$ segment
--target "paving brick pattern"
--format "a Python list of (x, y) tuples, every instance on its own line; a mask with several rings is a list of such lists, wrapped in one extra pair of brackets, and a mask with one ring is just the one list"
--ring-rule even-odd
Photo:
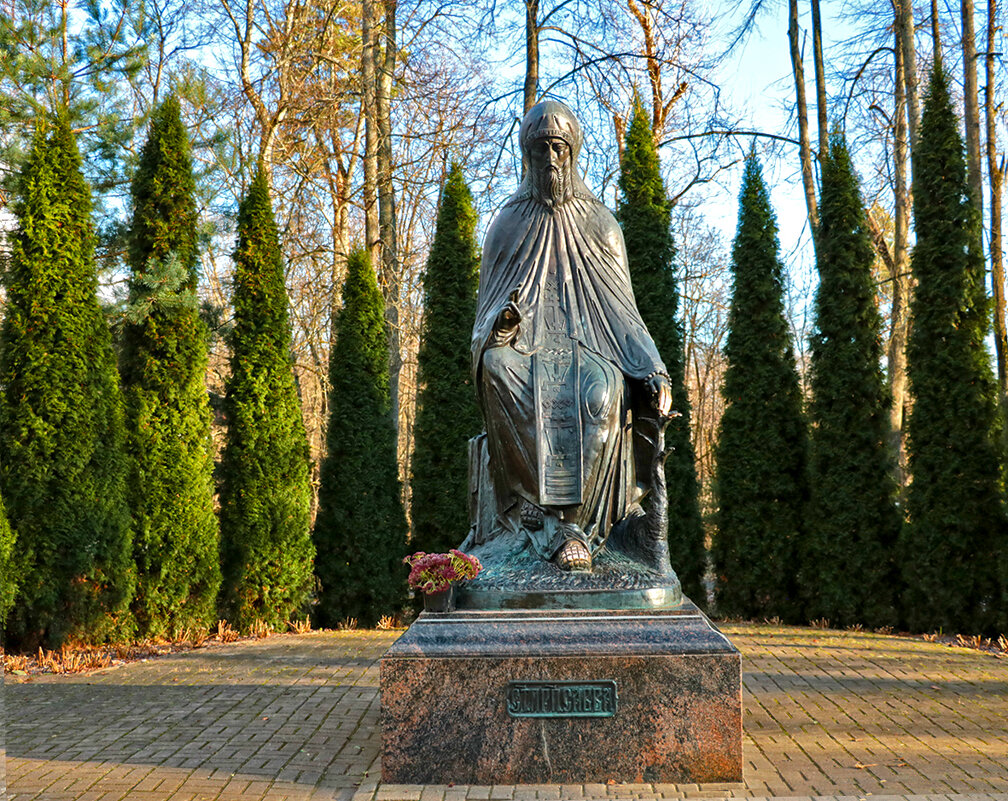
[(743, 654), (745, 783), (726, 785), (599, 785), (415, 786), (380, 784), (377, 660), (398, 634), (387, 632), (320, 632), (212, 647), (85, 675), (40, 677), (15, 683), (7, 676), (5, 695), (8, 798), (12, 801), (170, 801), (255, 801), (259, 800), (420, 801), (713, 798), (912, 798), (922, 801), (1008, 800), (1008, 659), (916, 640), (860, 633), (752, 625), (722, 626)]

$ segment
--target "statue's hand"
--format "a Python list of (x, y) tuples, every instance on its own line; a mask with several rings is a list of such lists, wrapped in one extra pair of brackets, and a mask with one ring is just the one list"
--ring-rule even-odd
[(494, 328), (494, 332), (498, 339), (507, 339), (516, 331), (521, 319), (521, 314), (517, 305), (513, 300), (509, 300), (507, 304), (500, 310), (495, 321)]
[(668, 377), (661, 373), (655, 372), (648, 377), (646, 381), (646, 386), (651, 398), (652, 407), (663, 417), (670, 417), (672, 402), (671, 385)]

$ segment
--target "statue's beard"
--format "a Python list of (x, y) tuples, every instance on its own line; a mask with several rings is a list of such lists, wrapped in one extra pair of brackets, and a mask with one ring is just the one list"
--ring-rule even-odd
[(538, 170), (533, 170), (533, 188), (536, 199), (549, 208), (553, 208), (565, 202), (571, 195), (570, 191), (569, 168), (547, 165)]

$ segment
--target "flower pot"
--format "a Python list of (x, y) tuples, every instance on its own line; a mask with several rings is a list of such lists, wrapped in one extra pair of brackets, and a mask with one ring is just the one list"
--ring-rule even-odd
[(428, 593), (424, 593), (424, 608), (426, 612), (445, 613), (450, 612), (454, 608), (452, 587), (450, 585), (444, 589)]

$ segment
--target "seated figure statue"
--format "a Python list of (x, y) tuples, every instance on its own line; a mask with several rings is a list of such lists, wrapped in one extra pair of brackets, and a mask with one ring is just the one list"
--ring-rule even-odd
[[(575, 169), (582, 138), (579, 124), (567, 105), (549, 99), (529, 109), (518, 132), (526, 173), (518, 189), (493, 220), (484, 242), (477, 312), (471, 345), (474, 382), (486, 424), (486, 433), (470, 443), (472, 531), (463, 546), (471, 549), (504, 539), (511, 545), (493, 553), (512, 553), (525, 548), (557, 574), (590, 574), (602, 551), (619, 551), (623, 562), (679, 588), (668, 559), (664, 474), (664, 431), (672, 409), (668, 372), (635, 305), (622, 232), (610, 211), (591, 193)], [(482, 557), (492, 581), (494, 554)]]

